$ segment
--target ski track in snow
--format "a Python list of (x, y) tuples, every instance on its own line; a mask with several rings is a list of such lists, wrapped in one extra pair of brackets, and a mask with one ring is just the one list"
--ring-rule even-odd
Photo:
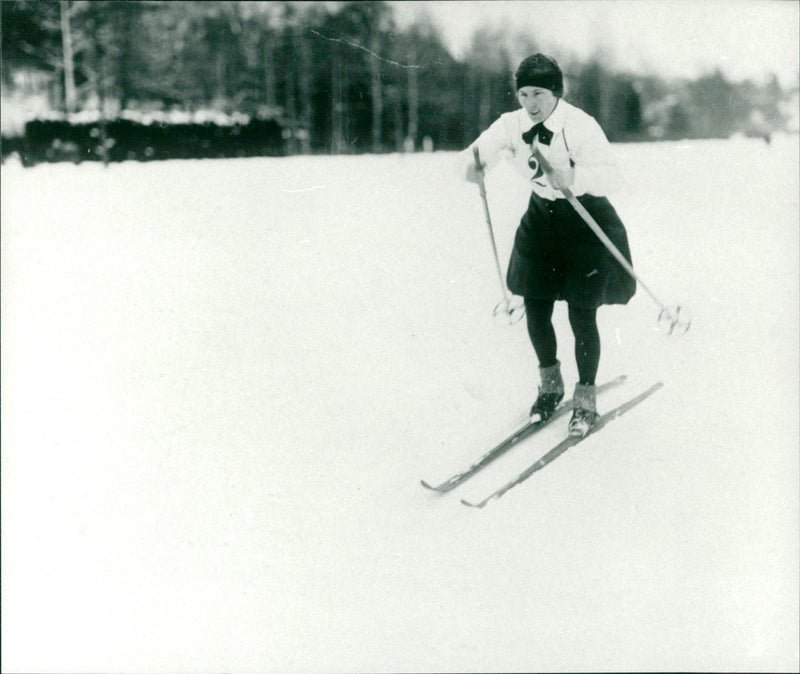
[[(536, 390), (536, 367), (523, 323), (510, 327), (490, 317), (500, 294), (477, 189), (454, 178), (450, 153), (82, 165), (3, 166), (2, 214), (2, 348), (3, 666), (4, 671), (360, 671), (639, 670), (796, 671), (798, 664), (798, 137), (778, 138), (772, 144), (743, 140), (616, 145), (628, 182), (612, 200), (627, 226), (636, 269), (665, 303), (690, 307), (694, 325), (683, 338), (667, 338), (656, 330), (657, 308), (641, 289), (628, 306), (601, 309), (602, 381), (627, 372), (629, 382), (599, 399), (607, 410), (661, 379), (665, 388), (481, 512), (462, 507), (459, 498), (482, 498), (541, 455), (565, 433), (563, 418), (443, 498), (423, 491), (419, 478), (435, 482), (463, 469), (521, 422)], [(524, 186), (502, 165), (486, 181), (502, 261), (506, 262), (526, 196)], [(568, 387), (576, 379), (565, 305), (554, 315)]]

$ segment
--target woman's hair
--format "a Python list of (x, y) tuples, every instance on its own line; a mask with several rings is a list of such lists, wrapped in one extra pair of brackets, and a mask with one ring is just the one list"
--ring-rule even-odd
[(520, 63), (515, 74), (515, 81), (517, 90), (525, 86), (533, 86), (551, 90), (556, 97), (563, 97), (563, 73), (554, 58), (538, 53), (527, 57)]

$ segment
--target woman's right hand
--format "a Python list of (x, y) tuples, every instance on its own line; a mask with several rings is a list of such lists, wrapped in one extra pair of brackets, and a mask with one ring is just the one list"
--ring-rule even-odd
[(469, 164), (467, 169), (466, 180), (470, 182), (477, 183), (482, 181), (485, 170), (486, 164), (481, 163), (479, 168), (475, 163)]

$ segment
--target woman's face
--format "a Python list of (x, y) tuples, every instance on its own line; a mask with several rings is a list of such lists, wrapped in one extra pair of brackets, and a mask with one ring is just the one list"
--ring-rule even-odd
[(534, 86), (524, 86), (518, 90), (517, 95), (519, 102), (534, 123), (538, 123), (544, 121), (552, 112), (555, 109), (558, 99), (551, 90)]

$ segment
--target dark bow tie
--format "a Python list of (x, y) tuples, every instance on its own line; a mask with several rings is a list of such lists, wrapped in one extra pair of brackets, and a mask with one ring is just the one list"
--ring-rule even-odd
[(537, 136), (541, 144), (550, 145), (553, 136), (553, 132), (546, 128), (543, 122), (539, 122), (529, 130), (521, 135), (525, 143), (530, 145)]

